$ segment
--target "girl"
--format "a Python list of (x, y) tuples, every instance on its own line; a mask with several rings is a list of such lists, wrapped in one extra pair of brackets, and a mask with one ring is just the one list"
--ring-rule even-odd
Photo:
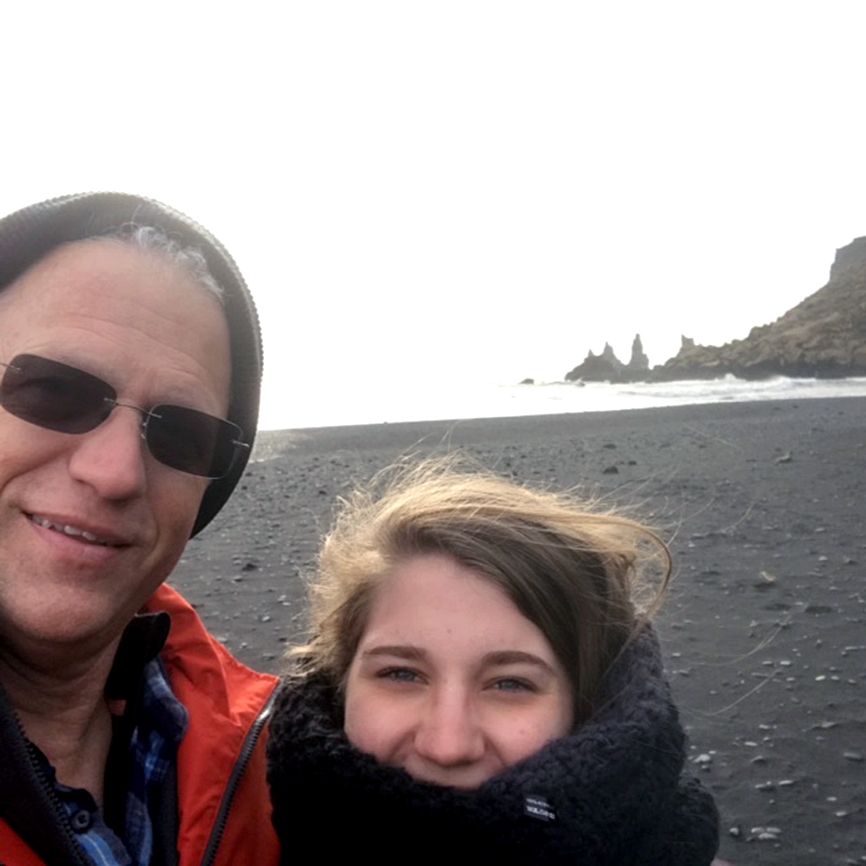
[[(312, 587), (312, 640), (296, 653), (296, 667), (277, 702), (269, 746), (273, 817), (288, 865), (299, 851), (313, 850), (325, 862), (360, 854), (376, 863), (569, 864), (662, 864), (688, 866), (711, 863), (717, 844), (717, 814), (711, 797), (684, 772), (684, 738), (663, 672), (658, 643), (648, 621), (670, 576), (670, 554), (656, 534), (623, 516), (591, 510), (566, 496), (532, 490), (484, 472), (467, 472), (441, 460), (399, 472), (381, 495), (360, 491), (345, 502), (321, 551), (319, 576)], [(640, 578), (655, 571), (662, 587), (643, 604)]]

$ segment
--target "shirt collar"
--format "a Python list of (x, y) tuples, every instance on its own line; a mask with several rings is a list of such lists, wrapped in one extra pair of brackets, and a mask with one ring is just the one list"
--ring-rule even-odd
[(158, 655), (165, 645), (171, 626), (171, 619), (169, 614), (163, 611), (138, 614), (128, 624), (121, 637), (112, 667), (106, 684), (105, 695), (108, 700), (125, 700), (131, 697), (131, 692), (138, 687), (143, 668)]

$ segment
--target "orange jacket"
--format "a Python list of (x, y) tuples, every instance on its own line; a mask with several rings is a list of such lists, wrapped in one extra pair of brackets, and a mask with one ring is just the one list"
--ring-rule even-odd
[[(275, 676), (257, 673), (241, 664), (207, 632), (193, 608), (173, 589), (163, 584), (147, 604), (147, 611), (166, 610), (172, 617), (172, 628), (162, 655), (174, 693), (189, 711), (189, 727), (179, 748), (177, 769), (179, 822), (177, 846), (180, 866), (276, 866), (279, 859), (279, 845), (272, 827), (269, 794), (265, 776), (265, 745), (271, 700), (278, 682)], [(41, 860), (19, 835), (0, 816), (0, 866), (62, 866)]]

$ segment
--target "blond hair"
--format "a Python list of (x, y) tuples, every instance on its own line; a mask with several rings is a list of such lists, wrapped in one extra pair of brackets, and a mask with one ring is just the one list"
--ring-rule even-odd
[[(597, 508), (570, 495), (531, 489), (475, 467), (467, 468), (465, 459), (451, 457), (389, 467), (340, 503), (335, 522), (320, 549), (318, 575), (310, 586), (312, 639), (293, 653), (303, 660), (302, 671), (324, 673), (340, 688), (362, 636), (378, 582), (399, 562), (418, 554), (444, 554), (492, 581), (546, 637), (571, 681), (577, 723), (592, 714), (600, 681), (613, 660), (657, 608), (670, 577), (671, 561), (667, 546), (652, 530), (620, 514)], [(648, 575), (655, 577), (647, 603), (641, 603), (639, 590)]]

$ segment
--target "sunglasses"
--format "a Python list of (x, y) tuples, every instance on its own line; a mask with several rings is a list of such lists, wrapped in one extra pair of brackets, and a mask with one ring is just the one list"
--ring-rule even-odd
[(142, 415), (141, 435), (154, 458), (165, 465), (184, 472), (212, 479), (224, 477), (230, 470), (239, 448), (250, 448), (242, 441), (243, 431), (234, 423), (191, 408), (168, 404), (160, 404), (147, 409), (118, 401), (115, 389), (100, 378), (67, 364), (29, 354), (20, 354), (1, 366), (6, 368), (0, 383), (0, 406), (16, 417), (43, 428), (68, 434), (80, 434), (93, 430), (107, 419), (115, 407), (122, 406), (137, 410)]

